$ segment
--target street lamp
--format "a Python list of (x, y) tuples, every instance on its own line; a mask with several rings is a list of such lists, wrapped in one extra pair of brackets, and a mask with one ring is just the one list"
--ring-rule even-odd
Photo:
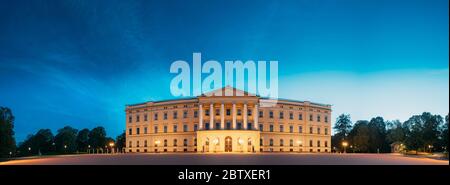
[(110, 142), (109, 145), (111, 148), (111, 153), (113, 153), (114, 149), (113, 150), (114, 144), (113, 142)]
[(158, 147), (160, 143), (160, 140), (156, 140), (155, 143), (155, 144), (157, 148), (156, 147), (156, 152), (158, 152)]
[(344, 153), (346, 153), (346, 147), (348, 146), (348, 142), (344, 141), (343, 140), (342, 145), (344, 148)]
[(301, 148), (302, 142), (301, 140), (297, 140), (298, 148), (299, 146), (298, 150), (299, 154), (301, 152)]

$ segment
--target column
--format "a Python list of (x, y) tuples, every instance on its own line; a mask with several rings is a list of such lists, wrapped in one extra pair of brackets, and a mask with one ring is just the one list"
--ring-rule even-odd
[(234, 102), (232, 105), (232, 125), (233, 129), (236, 129), (236, 105)]
[(244, 104), (244, 108), (243, 113), (244, 111), (243, 116), (243, 129), (246, 130), (247, 128), (247, 120), (248, 114), (247, 103)]
[(224, 129), (225, 127), (225, 118), (224, 120), (225, 116), (224, 103), (222, 103), (221, 106), (220, 114), (221, 118), (221, 129)]
[(210, 106), (210, 127), (212, 131), (214, 128), (215, 123), (214, 122), (214, 118), (215, 114), (213, 103), (211, 103)]
[(202, 104), (199, 104), (199, 130), (202, 130), (203, 128), (203, 109)]
[(258, 120), (259, 116), (258, 105), (259, 104), (255, 103), (253, 111), (254, 121), (254, 129), (257, 130), (259, 129)]

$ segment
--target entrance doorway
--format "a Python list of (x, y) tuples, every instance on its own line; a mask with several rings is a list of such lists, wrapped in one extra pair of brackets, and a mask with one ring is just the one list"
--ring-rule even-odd
[(225, 152), (232, 152), (232, 138), (229, 136), (228, 135), (225, 139)]

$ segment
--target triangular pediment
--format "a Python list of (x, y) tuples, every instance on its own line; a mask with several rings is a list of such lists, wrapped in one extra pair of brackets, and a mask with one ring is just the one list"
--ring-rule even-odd
[(213, 96), (241, 96), (252, 97), (256, 97), (257, 95), (250, 93), (246, 91), (235, 88), (230, 86), (226, 86), (219, 89), (214, 90), (209, 92), (204, 93), (200, 96), (208, 97)]

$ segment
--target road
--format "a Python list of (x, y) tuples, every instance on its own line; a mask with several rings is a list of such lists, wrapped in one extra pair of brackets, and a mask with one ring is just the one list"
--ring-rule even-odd
[(48, 156), (21, 158), (4, 162), (0, 162), (0, 165), (449, 165), (449, 161), (426, 158), (414, 157), (409, 157), (393, 154), (310, 154), (304, 153), (300, 154), (296, 153), (282, 154), (268, 154), (266, 153), (260, 154), (175, 154), (161, 153), (157, 154), (151, 153), (132, 153), (128, 154), (94, 154), (72, 155)]

